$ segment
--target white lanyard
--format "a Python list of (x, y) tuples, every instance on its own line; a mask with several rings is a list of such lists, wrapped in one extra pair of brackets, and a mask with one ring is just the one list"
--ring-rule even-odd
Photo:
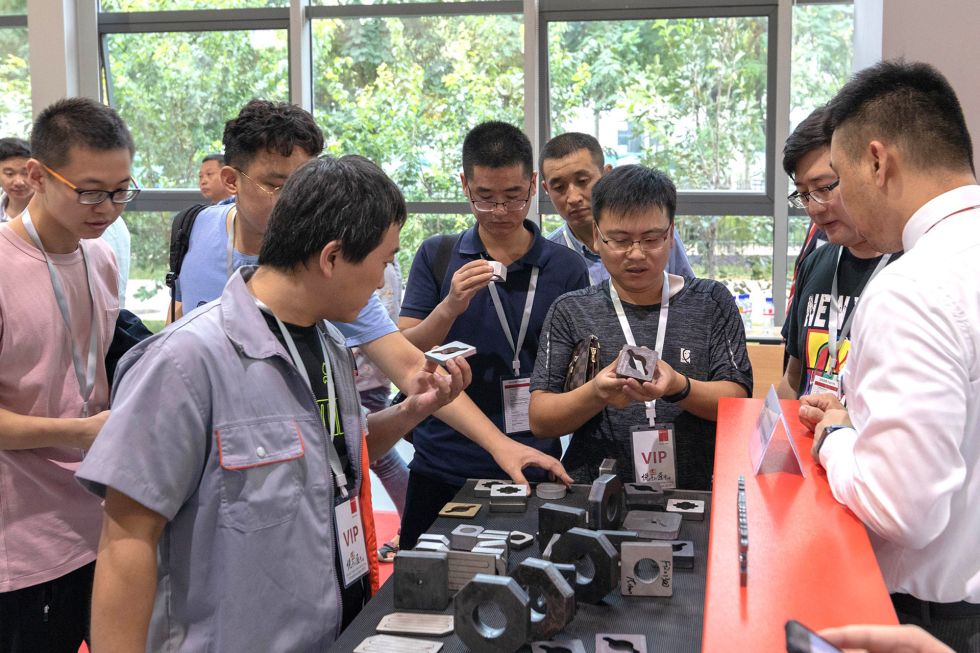
[[(838, 371), (837, 353), (839, 340), (844, 340), (848, 336), (852, 320), (856, 312), (856, 306), (852, 308), (840, 329), (838, 334), (839, 309), (838, 302), (838, 277), (839, 265), (844, 248), (842, 245), (838, 252), (832, 284), (830, 313), (828, 325), (828, 343), (829, 355), (828, 360), (829, 372), (834, 373)], [(860, 294), (863, 290), (889, 261), (891, 254), (885, 254), (881, 258), (868, 280), (856, 294)]]
[[(663, 353), (669, 308), (670, 294), (668, 273), (664, 270), (662, 292), (655, 349), (660, 359)], [(610, 296), (627, 344), (631, 346), (637, 346), (622, 303), (611, 278), (609, 284)], [(656, 418), (655, 400), (645, 402), (647, 416), (651, 426), (655, 426)]]
[(237, 215), (237, 205), (231, 209), (232, 216), (231, 214), (230, 230), (227, 235), (226, 256), (226, 261), (227, 279), (231, 277), (234, 271), (233, 264), (234, 241), (235, 235), (235, 230)]
[(73, 335), (67, 301), (59, 275), (44, 248), (27, 209), (21, 215), (24, 227), (36, 247), (41, 251), (47, 266), (55, 297), (68, 333), (72, 354), (73, 365), (79, 389), (79, 393), (83, 402), (82, 417), (89, 417), (89, 400), (94, 388), (97, 370), (98, 356), (98, 325), (92, 279), (91, 267), (88, 263), (86, 249), (79, 240), (79, 247), (86, 273), (88, 292), (91, 303), (91, 314), (90, 335), (87, 368), (83, 363)]
[[(328, 400), (328, 423), (324, 430), (327, 438), (326, 447), (330, 466), (335, 478), (338, 490), (344, 499), (348, 498), (347, 480), (340, 460), (333, 443), (333, 436), (332, 432), (337, 418), (337, 407), (336, 394), (332, 370), (324, 341), (324, 337), (317, 325), (316, 329), (323, 358), (323, 363), (326, 373)], [(305, 365), (292, 337), (284, 323), (264, 304), (256, 300), (257, 306), (274, 317), (282, 335), (295, 367), (315, 397), (315, 393)]]
[(533, 266), (531, 275), (521, 323), (516, 344), (515, 343), (495, 284), (490, 284), (489, 289), (501, 327), (514, 353), (512, 364), (515, 377), (520, 377), (520, 364), (519, 357), (525, 338), (530, 319), (534, 299), (536, 292), (536, 285), (540, 270), (538, 266)]

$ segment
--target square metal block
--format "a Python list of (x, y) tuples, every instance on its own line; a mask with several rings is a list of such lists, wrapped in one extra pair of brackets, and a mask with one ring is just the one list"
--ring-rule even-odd
[(672, 512), (681, 514), (683, 519), (695, 521), (703, 521), (705, 516), (705, 503), (703, 500), (681, 499), (668, 499), (666, 509), (668, 513)]
[(646, 636), (641, 634), (622, 634), (600, 633), (596, 635), (596, 653), (647, 653), (646, 640)]
[(484, 532), (484, 527), (476, 524), (459, 524), (451, 533), (450, 539), (451, 549), (467, 551), (471, 550), (477, 543), (479, 535)]
[(493, 487), (512, 484), (509, 480), (491, 479), (481, 479), (474, 485), (474, 494), (478, 497), (487, 498), (490, 496), (490, 492)]
[(675, 540), (670, 542), (673, 549), (674, 565), (675, 569), (694, 569), (694, 548), (693, 541), (685, 541)]
[(673, 572), (673, 556), (672, 547), (669, 542), (634, 542), (623, 544), (621, 556), (621, 568), (620, 589), (623, 596), (672, 596), (673, 590), (672, 578)]
[(646, 510), (659, 508), (662, 509), (666, 506), (666, 497), (663, 490), (657, 482), (648, 482), (646, 483), (627, 483), (624, 487), (626, 504), (629, 510), (640, 509)]
[(457, 551), (450, 551), (448, 555), (448, 588), (451, 593), (459, 590), (477, 574), (496, 574), (498, 569), (497, 556), (491, 553), (480, 553)]
[(448, 577), (449, 572), (448, 555), (444, 552), (412, 551), (399, 551), (395, 556), (393, 577), (394, 587), (394, 607), (399, 610), (441, 611), (447, 607), (449, 602)]

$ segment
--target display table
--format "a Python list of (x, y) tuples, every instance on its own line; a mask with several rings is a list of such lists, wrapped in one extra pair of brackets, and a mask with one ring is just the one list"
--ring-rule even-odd
[[(767, 460), (760, 475), (754, 477), (748, 443), (764, 401), (749, 399), (722, 399), (719, 408), (714, 475), (703, 646), (705, 652), (754, 651), (785, 651), (784, 622), (793, 618), (815, 629), (857, 623), (896, 624), (897, 620), (864, 525), (846, 508), (833, 499), (824, 471), (810, 456), (812, 437), (798, 420), (799, 401), (781, 401), (807, 477), (774, 470)], [(749, 532), (749, 566), (747, 586), (740, 586), (737, 526), (737, 476), (745, 475)], [(781, 434), (775, 456), (790, 450)]]
[[(676, 569), (674, 575), (674, 596), (670, 598), (624, 597), (616, 590), (597, 606), (579, 602), (575, 618), (555, 639), (581, 639), (587, 651), (594, 651), (595, 633), (642, 633), (647, 635), (648, 651), (667, 651), (679, 653), (700, 651), (705, 585), (708, 520), (703, 521), (683, 521), (679, 539), (693, 541), (695, 549), (695, 564), (692, 570)], [(519, 530), (533, 534), (537, 532), (537, 508), (546, 502), (532, 495), (525, 513), (489, 513), (488, 500), (474, 497), (472, 479), (456, 496), (455, 501), (485, 504), (476, 517), (470, 520), (439, 518), (427, 532), (448, 534), (460, 523), (478, 524), (490, 529)], [(393, 612), (393, 582), (389, 581), (378, 592), (330, 650), (350, 653), (365, 637), (376, 633), (376, 627), (383, 616)], [(576, 485), (565, 498), (552, 503), (586, 507), (589, 486)], [(512, 572), (523, 558), (541, 556), (536, 542), (527, 549), (511, 552), (508, 572)], [(455, 635), (445, 637), (423, 637), (444, 642), (442, 653), (464, 652), (468, 650)], [(678, 491), (670, 497), (704, 500), (710, 516), (711, 494), (706, 492)], [(445, 613), (452, 614), (452, 601)], [(530, 651), (526, 645), (521, 651)]]

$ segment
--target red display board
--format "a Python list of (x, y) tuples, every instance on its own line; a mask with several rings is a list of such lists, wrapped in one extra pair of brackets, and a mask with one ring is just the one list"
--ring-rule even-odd
[[(780, 471), (779, 456), (791, 455), (785, 437), (780, 431), (758, 476), (753, 475), (749, 452), (749, 441), (763, 405), (762, 400), (726, 398), (720, 401), (714, 471), (703, 639), (704, 652), (757, 651), (785, 651), (784, 622), (794, 618), (814, 629), (858, 623), (897, 624), (897, 619), (863, 524), (846, 508), (833, 498), (824, 471), (809, 454), (813, 437), (798, 420), (799, 401), (781, 401), (807, 477)], [(747, 585), (741, 586), (738, 559), (737, 491), (739, 474), (745, 476), (749, 538)]]

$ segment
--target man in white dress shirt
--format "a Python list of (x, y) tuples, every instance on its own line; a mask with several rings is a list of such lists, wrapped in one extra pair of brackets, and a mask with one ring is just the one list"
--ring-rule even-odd
[(833, 493), (869, 527), (876, 554), (901, 622), (918, 624), (957, 651), (980, 652), (980, 188), (976, 181), (970, 137), (959, 102), (946, 79), (928, 64), (884, 61), (855, 75), (831, 102), (828, 130), (832, 130), (831, 165), (839, 176), (841, 197), (858, 229), (879, 252), (905, 251), (904, 257), (882, 271), (865, 290), (853, 325), (853, 347), (844, 382), (849, 400), (846, 412), (830, 394), (804, 397), (800, 419), (816, 428), (813, 451), (825, 468)]

